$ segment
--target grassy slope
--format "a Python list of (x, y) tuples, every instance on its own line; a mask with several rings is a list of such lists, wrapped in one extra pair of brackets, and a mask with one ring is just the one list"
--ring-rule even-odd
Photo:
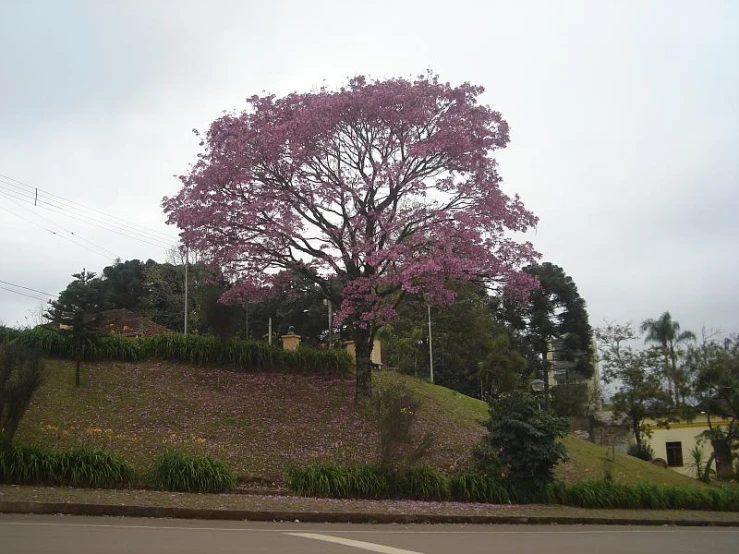
[[(83, 386), (75, 391), (72, 363), (50, 360), (48, 378), (31, 405), (16, 438), (18, 443), (62, 447), (88, 443), (122, 455), (143, 470), (158, 452), (170, 447), (192, 452), (207, 452), (228, 462), (244, 478), (282, 481), (288, 466), (318, 460), (346, 463), (370, 461), (375, 449), (376, 431), (371, 416), (353, 408), (354, 380), (281, 374), (240, 374), (222, 370), (153, 362), (134, 364), (112, 363), (83, 365)], [(466, 467), (470, 449), (484, 432), (480, 424), (487, 416), (486, 404), (450, 390), (404, 376), (384, 372), (376, 375), (376, 383), (410, 388), (423, 400), (418, 416), (420, 429), (433, 431), (437, 445), (430, 463), (446, 471)], [(577, 438), (567, 438), (570, 460), (558, 467), (558, 478), (571, 482), (605, 475), (607, 450)], [(704, 486), (698, 482), (618, 453), (612, 473), (618, 482), (647, 480), (658, 483)]]

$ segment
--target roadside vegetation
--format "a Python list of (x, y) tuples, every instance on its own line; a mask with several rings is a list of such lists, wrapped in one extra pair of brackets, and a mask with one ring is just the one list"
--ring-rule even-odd
[[(39, 389), (19, 427), (15, 443), (26, 446), (36, 445), (52, 450), (65, 450), (80, 446), (103, 450), (128, 461), (137, 472), (145, 473), (161, 453), (172, 449), (188, 455), (206, 454), (227, 464), (243, 483), (285, 483), (289, 468), (331, 463), (341, 467), (376, 463), (380, 433), (373, 415), (354, 406), (352, 379), (284, 373), (254, 374), (165, 362), (117, 363), (90, 363), (81, 387), (74, 388), (74, 363), (49, 359), (46, 379)], [(375, 377), (379, 389), (384, 385), (396, 389), (404, 386), (419, 402), (413, 433), (417, 440), (431, 433), (434, 441), (422, 463), (446, 475), (472, 470), (471, 449), (483, 438), (488, 404), (418, 379), (391, 372), (378, 372)], [(646, 481), (662, 485), (689, 487), (706, 487), (700, 482), (618, 453), (611, 464), (609, 450), (570, 436), (564, 439), (569, 457), (555, 467), (554, 478), (569, 484), (605, 477), (607, 467), (616, 482), (624, 483)]]

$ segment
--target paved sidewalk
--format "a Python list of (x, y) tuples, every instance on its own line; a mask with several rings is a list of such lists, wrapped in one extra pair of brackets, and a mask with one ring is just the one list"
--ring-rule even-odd
[(564, 506), (520, 505), (497, 505), (445, 502), (347, 500), (306, 498), (268, 494), (192, 494), (137, 490), (102, 490), (0, 485), (0, 513), (26, 513), (229, 520), (370, 523), (449, 523), (582, 524), (739, 526), (739, 512), (644, 510), (589, 510)]

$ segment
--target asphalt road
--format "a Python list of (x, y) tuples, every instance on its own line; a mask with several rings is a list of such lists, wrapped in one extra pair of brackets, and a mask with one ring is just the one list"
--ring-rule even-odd
[(232, 554), (258, 553), (281, 554), (360, 554), (370, 552), (389, 554), (445, 554), (540, 553), (594, 554), (627, 553), (631, 554), (663, 552), (726, 554), (739, 552), (739, 528), (571, 526), (495, 525), (367, 525), (227, 522), (122, 518), (95, 518), (68, 516), (0, 515), (0, 553), (5, 554)]

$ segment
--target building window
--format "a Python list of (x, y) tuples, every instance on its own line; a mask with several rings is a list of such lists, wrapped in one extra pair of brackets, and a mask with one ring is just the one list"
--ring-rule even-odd
[(666, 448), (667, 462), (669, 467), (683, 467), (682, 442), (666, 442)]

